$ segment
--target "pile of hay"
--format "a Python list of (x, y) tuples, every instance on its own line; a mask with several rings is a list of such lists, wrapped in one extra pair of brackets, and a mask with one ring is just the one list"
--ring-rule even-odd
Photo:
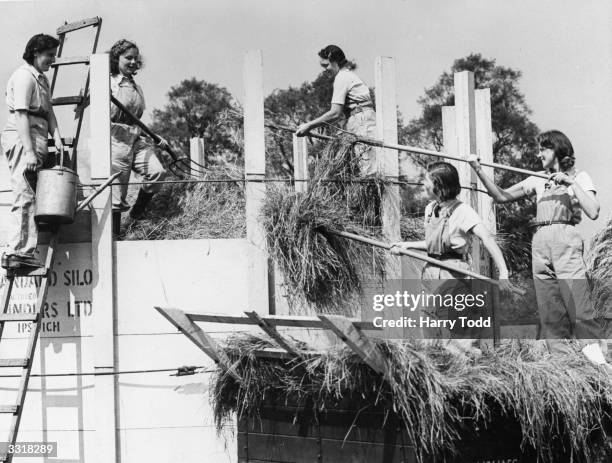
[(612, 317), (612, 218), (592, 239), (590, 249), (586, 256), (587, 271), (588, 273), (592, 299), (595, 305), (596, 312), (600, 315), (608, 318)]
[(289, 188), (269, 188), (261, 212), (261, 220), (266, 234), (269, 253), (282, 272), (291, 308), (301, 307), (304, 303), (313, 306), (319, 313), (336, 313), (352, 315), (358, 306), (358, 300), (361, 294), (363, 280), (383, 277), (384, 251), (336, 236), (331, 231), (347, 231), (360, 235), (376, 238), (381, 236), (381, 210), (382, 196), (386, 182), (381, 175), (359, 177), (359, 162), (353, 151), (355, 137), (345, 136), (329, 142), (318, 159), (314, 163), (311, 177), (306, 193), (297, 193)]
[(124, 214), (122, 229), (120, 239), (127, 240), (190, 239), (225, 239), (246, 237), (246, 210), (244, 193), (243, 172), (236, 167), (213, 167), (200, 180), (220, 181), (217, 183), (207, 183), (165, 184), (149, 205), (145, 219), (135, 221), (130, 219), (128, 214)]
[(355, 403), (355, 409), (377, 407), (399, 417), (414, 446), (418, 461), (441, 461), (458, 451), (462, 439), (478, 439), (479, 430), (494, 428), (502, 423), (511, 423), (519, 428), (523, 435), (522, 449), (535, 451), (542, 462), (571, 461), (565, 459), (569, 454), (572, 461), (610, 461), (612, 452), (603, 454), (605, 435), (604, 430), (609, 424), (612, 401), (612, 382), (606, 373), (594, 366), (578, 353), (564, 356), (550, 356), (543, 345), (536, 341), (508, 342), (495, 352), (487, 352), (477, 360), (456, 357), (440, 347), (405, 341), (376, 341), (393, 373), (389, 382), (374, 373), (351, 351), (342, 347), (335, 348), (324, 355), (287, 363), (277, 359), (255, 357), (253, 351), (271, 346), (269, 342), (261, 338), (243, 335), (229, 339), (223, 347), (239, 375), (245, 380), (241, 385), (221, 370), (214, 376), (212, 386), (216, 422), (218, 429), (236, 412), (239, 417), (257, 417), (259, 409), (274, 400), (280, 407), (287, 401), (312, 411), (315, 417), (349, 400)]

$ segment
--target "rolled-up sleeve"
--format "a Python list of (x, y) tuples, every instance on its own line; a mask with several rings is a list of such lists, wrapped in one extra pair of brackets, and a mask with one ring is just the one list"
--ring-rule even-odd
[(30, 110), (35, 89), (35, 83), (30, 73), (26, 70), (22, 70), (20, 69), (12, 75), (12, 100), (9, 105), (10, 109), (15, 110)]

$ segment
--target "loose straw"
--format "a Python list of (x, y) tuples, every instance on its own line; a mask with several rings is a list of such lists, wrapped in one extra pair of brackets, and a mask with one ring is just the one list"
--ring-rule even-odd
[[(478, 273), (462, 269), (437, 259), (426, 256), (416, 252), (402, 249), (398, 249), (400, 254), (415, 258), (460, 274), (491, 283), (499, 286), (498, 282)], [(368, 244), (388, 250), (392, 249), (392, 246), (383, 242), (344, 231), (328, 230), (328, 232), (339, 236)]]
[[(465, 158), (438, 151), (426, 149), (408, 145), (393, 144), (370, 138), (362, 137), (355, 134), (350, 134), (355, 136), (358, 142), (373, 146), (398, 150), (398, 151), (413, 152), (428, 155), (437, 156), (448, 159), (464, 162), (468, 162)], [(496, 163), (492, 163), (480, 161), (480, 165), (518, 173), (526, 175), (549, 179), (549, 175), (543, 173)], [(296, 129), (287, 126), (283, 126), (267, 123), (266, 126), (272, 128), (291, 132), (295, 133)], [(306, 135), (325, 140), (330, 140), (334, 138), (330, 136), (312, 133)]]

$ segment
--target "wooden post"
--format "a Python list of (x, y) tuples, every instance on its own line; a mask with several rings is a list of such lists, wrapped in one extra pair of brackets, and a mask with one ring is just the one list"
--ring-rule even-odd
[[(375, 87), (376, 103), (377, 137), (387, 143), (397, 143), (397, 110), (395, 76), (395, 63), (392, 57), (377, 57), (375, 64)], [(400, 227), (400, 204), (399, 187), (396, 183), (385, 187), (382, 200), (382, 229), (384, 240), (388, 242), (396, 242), (401, 240)], [(387, 180), (397, 182), (399, 175), (398, 151), (391, 149), (385, 149), (381, 148), (379, 152), (379, 164)], [(402, 279), (400, 258), (389, 253), (386, 260), (386, 271), (387, 279)]]
[(305, 192), (307, 188), (308, 172), (308, 162), (307, 139), (306, 137), (298, 137), (293, 133), (293, 157), (295, 189), (296, 192)]
[(261, 50), (254, 50), (246, 53), (244, 60), (244, 138), (246, 215), (247, 239), (250, 243), (248, 259), (249, 264), (248, 273), (248, 309), (265, 315), (270, 312), (269, 267), (266, 249), (265, 234), (259, 219), (260, 209), (265, 196), (265, 148), (263, 78), (263, 56)]
[[(476, 133), (477, 139), (477, 153), (481, 160), (487, 162), (493, 162), (493, 140), (491, 116), (490, 93), (489, 89), (475, 90)], [(477, 192), (478, 202), (478, 211), (486, 228), (494, 235), (496, 234), (496, 212), (494, 202), (489, 194), (482, 192)], [(487, 276), (493, 276), (491, 260), (490, 255), (483, 250), (481, 253), (481, 273)], [(494, 169), (491, 167), (483, 167), (483, 172), (491, 178), (494, 178)], [(480, 179), (477, 179), (477, 186), (479, 190), (487, 191)]]
[[(493, 140), (491, 114), (490, 89), (480, 89), (475, 91), (476, 132), (477, 140), (477, 153), (481, 160), (487, 162), (493, 162)], [(492, 337), (481, 341), (481, 347), (493, 348), (500, 338), (500, 330), (498, 312), (500, 302), (499, 297), (499, 289), (494, 286), (488, 286), (487, 290), (492, 293), (489, 297), (493, 327)], [(478, 191), (478, 211), (485, 227), (494, 235), (496, 234), (496, 212), (493, 199), (486, 193)], [(491, 255), (483, 248), (480, 254), (480, 270), (482, 274), (490, 277), (494, 276)], [(484, 173), (491, 178), (494, 178), (494, 168), (482, 166)], [(481, 181), (477, 179), (478, 190), (487, 191)]]
[[(206, 158), (205, 153), (204, 138), (198, 137), (192, 137), (190, 140), (190, 159), (201, 166), (206, 166)], [(204, 173), (200, 172), (201, 168), (198, 169), (194, 169), (193, 175), (198, 177), (202, 177)]]
[[(112, 201), (111, 188), (106, 188), (91, 203), (92, 247), (92, 266), (93, 276), (92, 301), (95, 331), (94, 339), (95, 373), (113, 372), (116, 368), (115, 341), (114, 247), (112, 233)], [(91, 105), (90, 114), (91, 136), (90, 140), (91, 154), (91, 180), (95, 183), (101, 183), (109, 177), (111, 172), (110, 109), (110, 88), (109, 83), (110, 67), (108, 54), (93, 54), (90, 63), (91, 88), (90, 97)], [(117, 429), (117, 410), (115, 380), (113, 375), (95, 376), (96, 442), (96, 459), (100, 462), (117, 461), (118, 450)]]
[[(457, 155), (464, 157), (477, 153), (476, 138), (476, 123), (475, 106), (474, 83), (474, 74), (470, 71), (464, 71), (454, 74), (455, 104), (457, 147)], [(469, 202), (466, 202), (479, 214), (477, 190), (475, 191), (477, 184), (477, 175), (466, 162), (460, 164), (459, 175), (461, 186), (467, 186), (473, 188), (469, 192)], [(478, 273), (482, 273), (480, 264), (481, 246), (479, 240), (472, 240), (472, 260), (473, 270)]]
[[(443, 141), (443, 148), (444, 152), (457, 155), (458, 149), (456, 118), (455, 106), (443, 106), (442, 111)], [(448, 160), (446, 161), (455, 166), (460, 176), (460, 181), (462, 186), (469, 186), (466, 164), (462, 162), (454, 160)], [(468, 189), (462, 188), (458, 199), (465, 203), (470, 204), (470, 190)]]

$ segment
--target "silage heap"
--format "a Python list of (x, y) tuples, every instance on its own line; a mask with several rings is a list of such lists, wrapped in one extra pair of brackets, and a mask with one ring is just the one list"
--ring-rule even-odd
[(353, 149), (356, 139), (350, 136), (343, 136), (329, 142), (312, 167), (312, 174), (305, 193), (295, 192), (291, 187), (269, 187), (261, 213), (261, 220), (267, 237), (268, 251), (282, 273), (291, 308), (310, 305), (319, 313), (353, 314), (358, 306), (363, 279), (382, 279), (384, 257), (381, 250), (336, 236), (331, 231), (346, 231), (368, 237), (379, 238), (381, 233), (381, 212), (382, 194), (387, 183), (382, 175), (360, 176), (359, 161), (354, 155)]
[[(392, 376), (387, 380), (376, 374), (349, 349), (338, 346), (320, 355), (306, 356), (305, 360), (286, 361), (256, 356), (255, 350), (276, 346), (261, 338), (242, 335), (227, 339), (223, 347), (236, 371), (244, 380), (241, 384), (220, 370), (212, 379), (213, 400), (218, 430), (237, 413), (238, 418), (253, 417), (256, 421), (260, 411), (266, 407), (297, 406), (312, 414), (313, 425), (328, 412), (352, 403), (356, 413), (375, 409), (399, 418), (410, 439), (419, 462), (442, 462), (463, 449), (462, 445), (495, 445), (483, 439), (493, 430), (502, 439), (516, 430), (522, 450), (535, 452), (541, 462), (554, 463), (573, 461), (595, 463), (611, 461), (612, 454), (605, 446), (603, 428), (608, 426), (612, 401), (612, 382), (607, 374), (590, 363), (579, 353), (551, 356), (542, 342), (534, 341), (508, 341), (497, 350), (487, 352), (477, 361), (453, 354), (437, 346), (405, 341), (376, 341), (388, 364)], [(351, 419), (346, 424), (347, 435), (351, 430)]]

